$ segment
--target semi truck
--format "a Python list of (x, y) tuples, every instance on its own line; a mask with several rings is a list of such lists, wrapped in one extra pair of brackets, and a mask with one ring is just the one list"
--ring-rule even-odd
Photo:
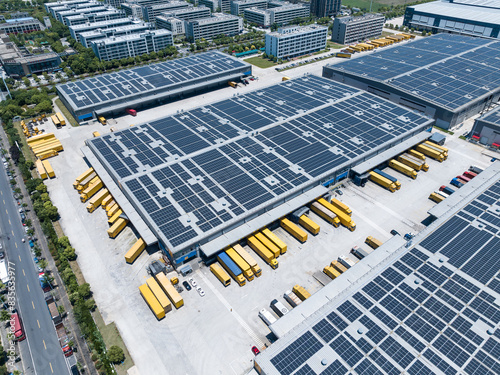
[(114, 238), (124, 229), (128, 222), (129, 221), (123, 218), (119, 218), (107, 231), (107, 233), (110, 238)]
[(106, 198), (105, 197), (101, 203), (101, 206), (104, 210), (108, 204), (113, 200), (113, 198), (111, 194), (108, 194)]
[(127, 263), (132, 264), (142, 252), (146, 247), (146, 245), (145, 241), (141, 238), (139, 238), (134, 244), (127, 252), (125, 255), (125, 259)]
[(424, 162), (426, 161), (426, 157), (425, 154), (422, 153), (413, 149), (409, 149), (411, 150), (407, 150), (407, 152), (408, 154), (413, 156), (417, 158), (418, 159), (422, 160)]
[(44, 168), (41, 160), (39, 159), (37, 159), (35, 163), (36, 168), (41, 179), (43, 179), (43, 180), (48, 178), (47, 173)]
[(280, 226), (284, 229), (291, 235), (299, 241), (299, 242), (304, 243), (307, 239), (307, 233), (301, 229), (299, 227), (289, 220), (285, 218), (284, 218), (280, 220)]
[(457, 178), (462, 180), (466, 182), (470, 182), (471, 178), (468, 177), (464, 175), (459, 175), (461, 176), (457, 176)]
[(254, 275), (249, 264), (232, 248), (226, 249), (226, 253), (229, 257), (243, 272), (244, 277), (249, 281), (255, 280), (254, 279)]
[(228, 274), (224, 271), (220, 265), (216, 263), (214, 263), (210, 265), (210, 270), (224, 286), (226, 287), (231, 284), (231, 279)]
[(351, 250), (350, 252), (357, 258), (361, 260), (362, 259), (369, 255), (373, 250), (371, 249), (366, 250), (358, 246), (354, 246)]
[(445, 198), (441, 195), (435, 193), (431, 193), (429, 196), (429, 199), (437, 203), (438, 203), (442, 202)]
[(301, 225), (307, 230), (314, 235), (317, 235), (320, 231), (320, 226), (311, 219), (306, 215), (303, 215), (299, 217), (299, 224)]
[(156, 298), (151, 290), (148, 286), (147, 284), (142, 284), (139, 288), (140, 293), (143, 298), (151, 310), (158, 320), (164, 319), (165, 315), (165, 311), (158, 300)]
[(402, 154), (397, 157), (397, 161), (398, 161), (417, 171), (423, 170), (424, 172), (428, 171), (429, 167), (430, 166), (421, 160), (411, 155), (407, 154)]
[(389, 166), (394, 169), (400, 172), (413, 179), (416, 179), (418, 175), (416, 171), (412, 168), (396, 160), (392, 159), (389, 162)]
[(91, 183), (98, 181), (99, 178), (95, 172), (93, 170), (93, 172), (79, 182), (76, 186), (77, 191), (80, 192), (87, 188)]
[(264, 321), (267, 326), (269, 326), (277, 321), (277, 320), (269, 311), (265, 309), (261, 309), (258, 314), (260, 318)]
[(108, 223), (109, 225), (113, 225), (120, 217), (123, 213), (124, 212), (120, 209), (114, 213), (113, 216), (112, 216), (108, 219)]
[(107, 216), (110, 217), (111, 217), (117, 212), (120, 210), (120, 206), (118, 204), (114, 204), (107, 212)]
[(338, 261), (348, 269), (352, 267), (357, 263), (350, 258), (342, 255), (338, 257)]
[(357, 228), (355, 223), (350, 216), (345, 213), (336, 207), (334, 206), (323, 198), (320, 198), (316, 201), (324, 207), (336, 214), (339, 219), (341, 224), (351, 231), (353, 231)]
[(477, 174), (471, 171), (466, 171), (462, 174), (465, 176), (471, 179), (472, 179), (477, 176)]
[(248, 245), (267, 263), (274, 269), (278, 268), (279, 265), (277, 260), (275, 258), (273, 253), (266, 247), (254, 236), (250, 236), (247, 240)]
[(292, 289), (292, 291), (302, 300), (300, 301), (304, 301), (310, 297), (311, 295), (305, 288), (299, 285), (295, 285)]
[(159, 272), (158, 274), (154, 275), (155, 278), (162, 289), (168, 297), (173, 305), (178, 309), (185, 304), (184, 303), (183, 299), (163, 272)]
[(368, 236), (365, 241), (365, 243), (369, 245), (371, 248), (376, 249), (381, 246), (382, 246), (383, 243), (379, 240), (371, 236)]
[(261, 232), (256, 232), (255, 237), (273, 254), (275, 258), (278, 258), (281, 253), (280, 249), (270, 240), (262, 233)]
[(106, 125), (107, 124), (107, 120), (102, 116), (98, 116), (98, 120), (102, 125)]
[(444, 192), (449, 195), (453, 194), (456, 191), (444, 185), (440, 187), (439, 190)]
[(151, 277), (147, 279), (146, 283), (156, 299), (157, 299), (164, 311), (166, 313), (172, 310), (172, 306), (167, 296), (158, 283), (155, 279), (154, 277)]
[(54, 170), (53, 169), (51, 165), (48, 160), (43, 160), (42, 163), (44, 167), (47, 172), (49, 178), (54, 178), (55, 176)]
[(108, 189), (104, 188), (103, 188), (94, 195), (89, 201), (89, 205), (92, 206), (92, 212), (101, 205), (102, 201), (109, 195), (109, 193)]
[(332, 198), (330, 203), (335, 207), (337, 208), (346, 214), (350, 216), (352, 215), (352, 210), (345, 204), (339, 200), (335, 198)]
[(102, 180), (98, 179), (100, 180), (94, 183), (84, 190), (83, 191), (80, 196), (80, 200), (84, 203), (100, 190), (103, 186)]
[(450, 184), (458, 188), (463, 187), (461, 186), (465, 185), (456, 178), (453, 178), (450, 182)]
[(337, 228), (340, 224), (340, 220), (335, 213), (329, 210), (317, 202), (313, 202), (310, 207), (313, 212), (314, 212), (323, 219)]
[(442, 163), (445, 159), (443, 154), (434, 149), (430, 148), (425, 145), (421, 144), (420, 144), (416, 146), (416, 150), (424, 154), (425, 155), (430, 157)]
[(301, 304), (302, 302), (298, 296), (294, 293), (292, 291), (288, 290), (283, 294), (283, 298), (289, 303), (292, 308), (294, 308)]
[(484, 170), (480, 168), (475, 166), (470, 166), (469, 169), (469, 171), (473, 172), (477, 174), (481, 173)]
[(262, 273), (261, 269), (255, 260), (242, 246), (238, 244), (233, 244), (233, 248), (250, 266), (252, 270), (252, 271), (256, 277), (260, 277)]
[(51, 318), (54, 324), (58, 324), (62, 322), (62, 319), (60, 315), (56, 304), (52, 296), (49, 293), (49, 298), (46, 298), (45, 300), (47, 304), (47, 307), (51, 316)]
[(399, 190), (401, 187), (401, 183), (394, 177), (387, 173), (382, 171), (379, 169), (374, 169), (373, 172), (378, 174), (383, 177), (394, 183), (396, 187), (396, 190)]
[(262, 233), (280, 249), (280, 253), (282, 254), (286, 253), (287, 249), (287, 246), (280, 238), (267, 228), (262, 229)]
[(334, 279), (340, 276), (341, 274), (341, 273), (337, 271), (334, 267), (330, 266), (326, 266), (323, 270), (323, 274), (324, 273), (332, 279)]
[(270, 304), (270, 308), (275, 312), (278, 317), (281, 317), (288, 313), (290, 311), (284, 306), (285, 305), (276, 299), (273, 299)]
[(392, 182), (392, 181), (373, 171), (369, 171), (369, 179), (379, 185), (387, 189), (392, 192), (395, 192), (397, 189), (396, 184)]
[(246, 283), (246, 281), (242, 271), (231, 259), (225, 252), (221, 252), (217, 257), (218, 260), (221, 265), (228, 273), (238, 284), (240, 286), (244, 286)]
[(433, 142), (427, 141), (426, 140), (423, 144), (427, 146), (443, 153), (446, 160), (448, 157), (448, 148), (441, 146)]
[(347, 269), (343, 264), (336, 260), (335, 260), (331, 262), (331, 266), (335, 269), (341, 274), (347, 271)]

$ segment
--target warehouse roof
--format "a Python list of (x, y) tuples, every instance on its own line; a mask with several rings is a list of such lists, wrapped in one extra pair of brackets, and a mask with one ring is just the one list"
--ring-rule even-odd
[(484, 171), (486, 182), (469, 191), (469, 195), (406, 244), (399, 238), (387, 242), (272, 325), (270, 329), (283, 328), (287, 330), (278, 332), (280, 339), (256, 357), (255, 363), (265, 375), (363, 374), (403, 374), (497, 374), (500, 367), (498, 348), (500, 344), (500, 307), (499, 303), (500, 283), (498, 276), (500, 258), (496, 255), (500, 246), (500, 162)]
[(498, 0), (448, 0), (449, 2), (457, 4), (464, 4), (464, 5), (480, 7), (493, 8), (500, 9), (500, 1)]
[(478, 120), (484, 122), (490, 123), (491, 124), (500, 126), (500, 106), (498, 106), (494, 109), (488, 112), (483, 116), (477, 119)]
[(173, 89), (181, 84), (188, 85), (193, 81), (203, 78), (218, 77), (231, 72), (238, 68), (248, 66), (250, 71), (249, 64), (223, 53), (217, 52), (208, 52), (183, 58), (98, 76), (57, 86), (58, 93), (64, 97), (74, 110), (81, 110), (88, 109), (90, 113), (98, 106), (106, 104), (110, 106), (118, 102), (122, 102), (129, 98), (130, 100), (155, 94), (161, 90), (165, 91)]
[(429, 101), (439, 107), (455, 110), (478, 99), (489, 95), (500, 90), (500, 41), (496, 41), (451, 34), (438, 34), (431, 37), (421, 39), (381, 50), (343, 62), (333, 65), (328, 65), (325, 69), (330, 70), (338, 74), (350, 74), (362, 80), (370, 80), (382, 82), (389, 87), (406, 92), (410, 95)]
[(479, 22), (482, 24), (488, 24), (500, 25), (500, 9), (479, 7), (472, 7), (468, 5), (438, 1), (410, 6), (408, 6), (418, 12), (434, 14), (438, 16), (454, 18), (462, 22), (471, 21)]
[[(174, 254), (213, 239), (224, 229), (240, 226), (250, 219), (318, 186), (337, 171), (345, 171), (350, 164), (430, 126), (433, 121), (402, 107), (360, 90), (316, 76), (306, 76), (171, 116), (86, 141), (89, 147), (110, 172), (115, 180), (159, 238)], [(280, 218), (268, 215), (266, 219), (270, 222)]]

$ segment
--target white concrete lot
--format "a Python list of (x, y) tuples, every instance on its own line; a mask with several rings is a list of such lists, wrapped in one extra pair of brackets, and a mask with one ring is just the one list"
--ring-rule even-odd
[(225, 289), (203, 264), (193, 276), (206, 292), (206, 297), (200, 297), (194, 290), (181, 293), (186, 303), (181, 309), (169, 312), (163, 321), (157, 321), (139, 294), (138, 288), (148, 277), (145, 267), (151, 261), (159, 258), (159, 253), (143, 253), (132, 266), (125, 263), (124, 254), (135, 241), (134, 232), (128, 227), (113, 241), (105, 234), (108, 227), (105, 211), (99, 209), (91, 215), (87, 212), (72, 184), (75, 178), (87, 168), (80, 150), (85, 139), (92, 137), (92, 132), (96, 130), (103, 134), (109, 131), (111, 126), (120, 129), (188, 109), (279, 82), (282, 76), (297, 77), (307, 72), (320, 75), (326, 60), (279, 73), (272, 69), (254, 69), (254, 75), (260, 79), (237, 89), (229, 87), (148, 110), (140, 111), (137, 117), (126, 116), (110, 120), (108, 127), (97, 124), (57, 130), (48, 122), (41, 127), (48, 131), (53, 131), (66, 148), (59, 156), (49, 159), (58, 177), (46, 181), (51, 198), (61, 214), (61, 225), (77, 251), (79, 264), (86, 279), (91, 284), (96, 302), (106, 322), (115, 322), (135, 362), (130, 374), (243, 374), (253, 366), (251, 347), (255, 345), (262, 349), (267, 344), (270, 331), (257, 315), (260, 309), (269, 307), (271, 300), (276, 298), (284, 302), (282, 294), (298, 283), (314, 294), (322, 285), (312, 276), (340, 255), (347, 255), (352, 245), (363, 245), (364, 239), (370, 235), (384, 241), (390, 237), (390, 230), (395, 229), (402, 234), (420, 230), (427, 211), (434, 203), (427, 199), (429, 194), (472, 165), (483, 167), (489, 165), (489, 156), (482, 154), (483, 149), (457, 138), (458, 134), (449, 139), (446, 146), (450, 148), (449, 159), (442, 164), (429, 159), (430, 170), (426, 173), (421, 172), (416, 180), (412, 180), (394, 171), (387, 171), (400, 179), (403, 188), (394, 194), (370, 182), (363, 189), (347, 183), (340, 198), (352, 208), (357, 231), (351, 232), (344, 228), (335, 229), (311, 213), (311, 217), (322, 226), (320, 235), (310, 237), (305, 244), (300, 244), (281, 229), (274, 231), (288, 244), (288, 252), (278, 259), (280, 266), (274, 271), (252, 252), (263, 270), (263, 276), (241, 287), (234, 283)]

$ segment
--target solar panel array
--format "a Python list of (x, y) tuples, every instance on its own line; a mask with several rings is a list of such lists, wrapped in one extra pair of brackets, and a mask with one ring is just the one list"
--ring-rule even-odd
[(500, 125), (500, 106), (499, 106), (485, 114), (485, 115), (478, 119), (478, 121), (482, 121), (496, 125)]
[(391, 48), (379, 50), (371, 54), (329, 66), (334, 71), (354, 74), (360, 77), (383, 81), (388, 85), (397, 89), (401, 89), (452, 110), (469, 103), (473, 100), (500, 87), (500, 42), (490, 40), (450, 34), (439, 34), (431, 37), (410, 42)]
[[(352, 296), (338, 302), (323, 314), (306, 323), (309, 328), (283, 349), (283, 345), (266, 350), (264, 360), (257, 361), (266, 375), (277, 374), (287, 375), (296, 374), (407, 374), (411, 375), (440, 374), (468, 374), (489, 375), (500, 374), (500, 232), (500, 181), (497, 181), (458, 213), (369, 281), (354, 291)], [(330, 358), (324, 366), (320, 363), (323, 358)]]
[(164, 89), (194, 80), (219, 74), (246, 66), (246, 63), (220, 52), (208, 52), (187, 57), (164, 62), (98, 76), (57, 86), (59, 93), (65, 96), (75, 109), (80, 110), (87, 107), (93, 107), (119, 100), (134, 99), (151, 91)]
[(183, 248), (266, 205), (289, 194), (292, 190), (319, 181), (322, 175), (331, 173), (344, 163), (415, 129), (425, 127), (429, 120), (404, 108), (357, 89), (316, 76), (307, 76), (184, 112), (87, 141), (94, 153), (108, 169), (172, 252)]

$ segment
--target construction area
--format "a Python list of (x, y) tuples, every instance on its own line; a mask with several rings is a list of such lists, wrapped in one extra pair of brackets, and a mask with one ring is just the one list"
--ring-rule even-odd
[[(227, 87), (131, 115), (77, 127), (59, 126), (50, 121), (42, 122), (38, 134), (30, 134), (34, 146), (49, 148), (60, 142), (65, 151), (50, 160), (53, 178), (43, 164), (48, 190), (61, 215), (60, 224), (76, 248), (78, 262), (106, 323), (115, 322), (135, 363), (135, 373), (244, 374), (254, 370), (264, 374), (318, 374), (327, 369), (356, 367), (359, 373), (384, 369), (382, 362), (369, 363), (361, 357), (347, 361), (343, 349), (350, 350), (363, 333), (353, 336), (358, 329), (372, 330), (368, 323), (360, 327), (361, 313), (335, 342), (344, 344), (333, 349), (317, 330), (310, 330), (347, 298), (360, 310), (361, 298), (352, 301), (352, 292), (394, 263), (392, 258), (410, 251), (448, 218), (432, 212), (458, 199), (470, 200), (481, 194), (495, 174), (494, 152), (431, 129), (436, 120), (366, 91), (319, 76), (322, 66), (317, 63), (286, 73), (291, 78), (281, 83), (282, 75), (276, 71), (245, 86)], [(430, 356), (401, 367), (388, 348), (379, 353), (400, 372), (424, 368), (435, 370), (438, 366)], [(491, 296), (499, 291), (489, 284), (481, 287)], [(388, 335), (400, 345), (407, 346), (398, 334)], [(460, 373), (470, 363), (451, 366)], [(459, 267), (454, 260), (446, 259), (444, 264)], [(386, 304), (378, 308), (392, 314)], [(316, 339), (310, 351), (303, 349)], [(464, 272), (459, 275), (472, 282)]]

